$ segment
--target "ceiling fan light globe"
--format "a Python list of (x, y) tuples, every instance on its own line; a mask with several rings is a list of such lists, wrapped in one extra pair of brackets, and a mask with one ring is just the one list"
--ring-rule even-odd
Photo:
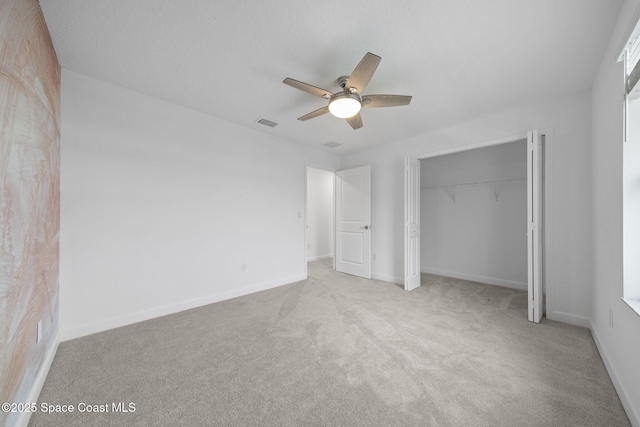
[(328, 107), (332, 115), (339, 118), (349, 118), (354, 116), (360, 111), (361, 107), (361, 103), (359, 99), (355, 96), (348, 94), (343, 94), (345, 95), (340, 95), (331, 100)]

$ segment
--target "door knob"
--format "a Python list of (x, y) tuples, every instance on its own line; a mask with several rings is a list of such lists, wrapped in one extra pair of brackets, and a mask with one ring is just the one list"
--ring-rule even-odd
[(369, 226), (367, 225), (363, 227), (360, 227), (364, 229), (369, 229)]

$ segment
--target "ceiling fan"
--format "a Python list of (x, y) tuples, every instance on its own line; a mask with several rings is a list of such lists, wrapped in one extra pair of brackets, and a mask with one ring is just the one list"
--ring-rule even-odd
[(349, 76), (342, 76), (338, 78), (338, 84), (344, 89), (335, 93), (288, 77), (284, 79), (283, 83), (316, 96), (329, 100), (328, 105), (302, 116), (297, 120), (305, 121), (320, 116), (329, 112), (337, 117), (346, 119), (353, 129), (360, 129), (363, 125), (359, 109), (364, 108), (372, 108), (408, 105), (412, 98), (411, 96), (397, 95), (361, 95), (374, 74), (381, 60), (380, 56), (368, 52)]

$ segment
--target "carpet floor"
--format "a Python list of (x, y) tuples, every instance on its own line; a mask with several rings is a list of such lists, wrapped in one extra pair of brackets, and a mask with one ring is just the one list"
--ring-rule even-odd
[(45, 414), (39, 411), (32, 416), (29, 426), (501, 426), (626, 426), (630, 425), (588, 329), (543, 319), (539, 325), (528, 322), (526, 316), (526, 292), (425, 274), (420, 288), (406, 293), (398, 285), (332, 272), (330, 259), (309, 263), (308, 280), (61, 343), (37, 405), (73, 405), (74, 412)]

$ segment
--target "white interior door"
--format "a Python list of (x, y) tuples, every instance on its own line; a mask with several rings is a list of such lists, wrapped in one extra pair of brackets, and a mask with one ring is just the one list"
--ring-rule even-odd
[(405, 239), (405, 249), (404, 290), (410, 291), (420, 286), (420, 221), (420, 161), (416, 159), (410, 159), (408, 156), (405, 160)]
[(535, 130), (528, 132), (527, 140), (527, 216), (528, 270), (528, 320), (537, 323), (541, 321), (544, 308), (542, 272), (542, 168), (542, 154), (541, 141), (544, 136)]
[(336, 270), (342, 272), (366, 278), (371, 278), (371, 181), (371, 167), (369, 165), (336, 172), (335, 205), (336, 211), (335, 266)]

